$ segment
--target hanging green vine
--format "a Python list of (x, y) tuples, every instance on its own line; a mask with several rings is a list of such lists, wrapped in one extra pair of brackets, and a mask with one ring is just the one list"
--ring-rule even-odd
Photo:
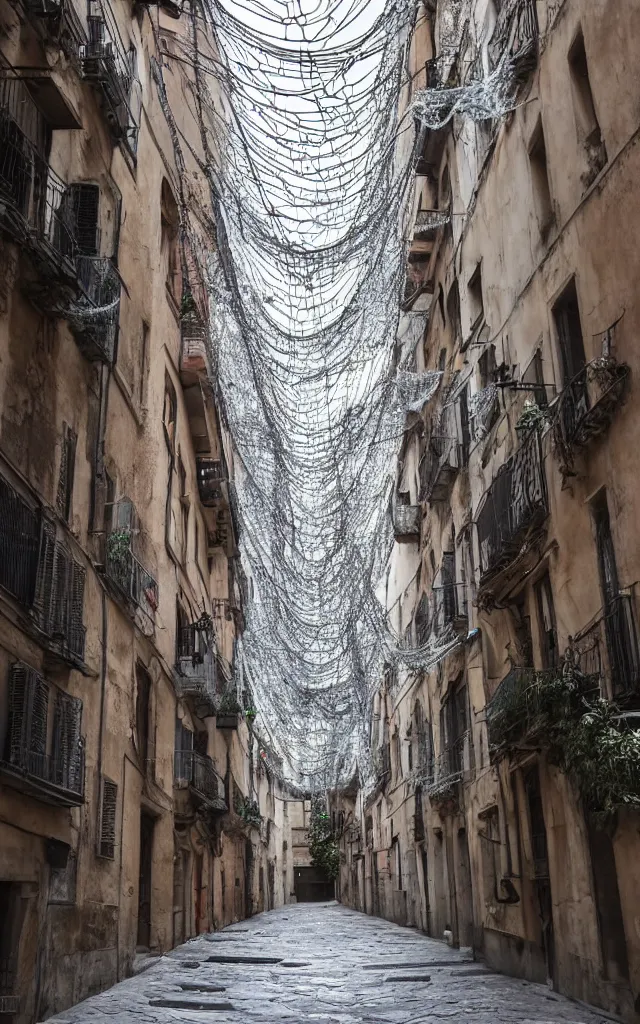
[(555, 671), (537, 672), (531, 669), (514, 669), (494, 698), (488, 714), (490, 742), (494, 752), (511, 753), (537, 746), (547, 750), (550, 761), (558, 766), (574, 783), (587, 809), (608, 816), (621, 806), (640, 807), (640, 732), (629, 726), (617, 705), (597, 695), (597, 678), (582, 675), (569, 663)]
[(332, 829), (329, 816), (321, 802), (316, 802), (312, 807), (311, 820), (308, 833), (309, 847), (312, 863), (325, 877), (329, 881), (333, 881), (338, 877), (340, 861), (340, 855), (338, 839)]

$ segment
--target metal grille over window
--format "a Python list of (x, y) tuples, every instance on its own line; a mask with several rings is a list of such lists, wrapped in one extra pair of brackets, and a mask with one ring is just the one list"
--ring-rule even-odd
[(84, 743), (81, 735), (82, 701), (52, 686), (37, 672), (19, 661), (10, 667), (7, 740), (5, 746), (5, 758), (0, 764), (0, 770), (8, 783), (47, 802), (70, 807), (84, 801)]
[(70, 516), (74, 477), (77, 434), (65, 423), (62, 444), (61, 458), (56, 501), (56, 508), (59, 514), (68, 522)]
[(0, 585), (19, 602), (28, 607), (33, 601), (35, 593), (40, 535), (40, 516), (11, 486), (4, 478), (0, 475)]
[(102, 778), (102, 793), (98, 849), (99, 856), (110, 859), (114, 859), (116, 840), (116, 820), (117, 794), (118, 788), (117, 784), (106, 777)]

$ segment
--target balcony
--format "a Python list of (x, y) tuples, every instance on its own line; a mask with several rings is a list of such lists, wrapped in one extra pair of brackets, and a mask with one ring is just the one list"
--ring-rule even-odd
[(134, 531), (132, 527), (117, 527), (111, 529), (107, 537), (105, 571), (107, 578), (114, 587), (118, 595), (134, 610), (138, 608), (148, 620), (154, 623), (158, 604), (158, 584), (135, 555), (132, 549)]
[(49, 685), (42, 676), (23, 663), (16, 663), (11, 666), (9, 685), (9, 720), (3, 760), (0, 761), (0, 772), (6, 784), (43, 802), (68, 807), (81, 805), (84, 801), (84, 741), (80, 736), (82, 708), (81, 701)]
[(420, 496), (421, 500), (434, 503), (448, 500), (453, 483), (460, 467), (460, 445), (456, 437), (432, 436), (429, 441), (429, 445), (420, 463), (420, 481), (421, 489)]
[(76, 258), (77, 277), (81, 288), (80, 297), (65, 314), (79, 349), (87, 359), (111, 365), (114, 359), (119, 325), (119, 314), (121, 294), (121, 280), (113, 261), (106, 257), (81, 255)]
[(226, 811), (224, 779), (217, 772), (213, 761), (208, 755), (204, 755), (192, 750), (176, 750), (174, 754), (174, 788), (179, 789), (188, 788), (193, 795), (212, 809), (222, 811)]
[(467, 633), (468, 627), (467, 584), (463, 583), (451, 583), (432, 588), (430, 597), (420, 604), (415, 618), (416, 642), (420, 647), (433, 640), (437, 640), (449, 632), (458, 633)]
[(489, 45), (489, 55), (494, 68), (503, 60), (510, 59), (516, 62), (520, 74), (524, 76), (535, 67), (536, 45), (539, 33), (535, 0), (506, 0), (501, 6)]
[(174, 682), (178, 696), (193, 699), (199, 716), (204, 717), (215, 714), (217, 690), (216, 654), (211, 641), (207, 642), (195, 624), (179, 629), (177, 641), (177, 652), (174, 670)]
[(222, 460), (208, 457), (197, 457), (196, 462), (196, 468), (200, 501), (204, 507), (214, 507), (226, 498), (227, 491), (226, 486), (227, 481)]
[(421, 526), (421, 507), (418, 505), (408, 505), (396, 504), (393, 509), (392, 514), (393, 530), (395, 539), (400, 542), (413, 541), (419, 539)]
[(562, 391), (555, 406), (553, 425), (553, 441), (554, 453), (559, 462), (563, 480), (574, 475), (574, 462), (576, 455), (588, 448), (594, 440), (606, 433), (619, 407), (627, 386), (630, 370), (627, 364), (618, 362), (608, 355), (592, 361), (585, 366)]
[(73, 61), (77, 61), (80, 46), (86, 40), (82, 24), (77, 14), (72, 0), (22, 0), (25, 11), (32, 20), (45, 28), (47, 36), (61, 47), (67, 57)]
[(634, 597), (629, 593), (622, 593), (609, 601), (595, 622), (588, 629), (579, 633), (571, 640), (569, 649), (575, 665), (583, 675), (598, 679), (602, 695), (625, 706), (637, 703), (640, 692), (640, 646)]
[(465, 766), (465, 749), (467, 742), (467, 736), (462, 736), (449, 747), (445, 748), (441, 754), (432, 761), (432, 773), (426, 782), (425, 791), (432, 805), (443, 807), (450, 805), (457, 805), (459, 790), (459, 784), (463, 781)]
[(193, 309), (183, 316), (181, 320), (181, 353), (180, 366), (181, 374), (188, 379), (183, 383), (189, 383), (192, 375), (204, 374), (208, 372), (207, 346), (208, 342), (208, 327), (197, 310)]
[(548, 514), (547, 495), (540, 439), (537, 429), (533, 429), (525, 439), (515, 453), (498, 472), (487, 492), (477, 518), (477, 531), (480, 554), (481, 577), (485, 578), (504, 569), (526, 548), (528, 543), (542, 526)]
[(137, 128), (130, 107), (130, 99), (134, 83), (133, 68), (111, 7), (100, 0), (89, 0), (88, 40), (81, 44), (79, 53), (81, 76), (96, 88), (99, 94), (107, 123), (114, 141), (126, 141), (134, 154), (137, 146)]

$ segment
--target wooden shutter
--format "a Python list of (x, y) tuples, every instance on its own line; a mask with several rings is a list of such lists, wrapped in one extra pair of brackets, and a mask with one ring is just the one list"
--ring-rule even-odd
[(73, 564), (71, 556), (67, 549), (60, 544), (56, 544), (55, 548), (53, 576), (52, 581), (52, 603), (50, 620), (48, 626), (49, 634), (65, 646), (68, 634), (70, 614), (70, 601), (72, 568)]
[(85, 640), (85, 632), (83, 622), (84, 593), (86, 576), (86, 569), (79, 563), (73, 560), (71, 568), (71, 579), (70, 602), (68, 632), (68, 640), (71, 653), (82, 659), (84, 658)]
[(89, 183), (74, 183), (69, 187), (70, 201), (75, 239), (81, 254), (92, 256), (98, 255), (98, 216), (100, 191), (97, 185)]
[(52, 755), (53, 765), (53, 781), (58, 785), (77, 793), (82, 792), (83, 786), (83, 765), (81, 741), (82, 701), (60, 690), (57, 695), (54, 713), (54, 734)]
[(54, 598), (53, 589), (55, 558), (55, 529), (53, 524), (47, 520), (43, 520), (41, 533), (37, 577), (34, 602), (34, 607), (38, 623), (44, 631), (49, 632)]
[(116, 814), (118, 785), (103, 775), (102, 784), (102, 793), (98, 843), (98, 855), (112, 860), (115, 856), (116, 834)]
[(77, 436), (71, 427), (65, 423), (62, 444), (61, 459), (56, 500), (56, 508), (59, 514), (68, 522), (70, 514), (74, 479)]
[(4, 478), (0, 476), (0, 585), (10, 592), (22, 604), (30, 607), (34, 598), (37, 571), (40, 534), (40, 515), (30, 507)]
[(18, 662), (11, 666), (9, 690), (8, 758), (10, 762), (36, 774), (42, 774), (44, 762), (37, 762), (30, 755), (45, 755), (47, 748), (49, 686), (41, 676), (24, 663)]

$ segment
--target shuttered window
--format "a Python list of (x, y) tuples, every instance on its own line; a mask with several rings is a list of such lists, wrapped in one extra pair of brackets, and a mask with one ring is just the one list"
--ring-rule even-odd
[(56, 500), (56, 509), (67, 523), (70, 517), (74, 478), (77, 436), (71, 427), (65, 424), (63, 434), (60, 467)]
[(52, 781), (66, 789), (79, 793), (83, 787), (83, 761), (79, 755), (81, 748), (82, 701), (64, 692), (58, 691), (54, 712), (53, 739), (53, 777)]
[(86, 570), (80, 563), (75, 561), (67, 548), (55, 539), (55, 529), (52, 523), (44, 521), (43, 525), (39, 566), (34, 606), (39, 626), (53, 641), (63, 656), (80, 660), (84, 659), (85, 631), (83, 620), (84, 590), (86, 578)]
[(68, 190), (68, 207), (76, 243), (81, 254), (91, 256), (98, 256), (98, 216), (100, 191), (97, 185), (89, 183), (73, 183)]
[(6, 480), (0, 475), (0, 585), (22, 604), (29, 607), (34, 599), (36, 583), (40, 534), (40, 517), (38, 512), (30, 507)]
[(112, 860), (115, 856), (116, 830), (117, 784), (106, 777), (102, 778), (102, 793), (97, 855)]

